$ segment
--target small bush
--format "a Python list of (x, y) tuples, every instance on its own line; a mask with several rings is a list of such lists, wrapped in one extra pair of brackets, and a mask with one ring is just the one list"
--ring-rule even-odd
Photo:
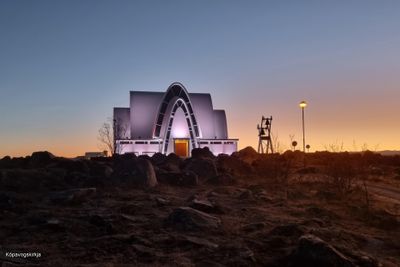
[(341, 196), (344, 196), (351, 192), (354, 185), (356, 181), (358, 175), (359, 165), (360, 162), (356, 162), (349, 153), (339, 153), (332, 156), (330, 160), (327, 164), (325, 170), (326, 174), (332, 178), (331, 182)]

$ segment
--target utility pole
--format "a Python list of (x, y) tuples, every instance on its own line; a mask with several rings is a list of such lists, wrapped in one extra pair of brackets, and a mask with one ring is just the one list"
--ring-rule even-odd
[(303, 151), (305, 154), (306, 150), (305, 135), (305, 125), (304, 112), (305, 108), (307, 105), (306, 101), (301, 101), (299, 104), (300, 107), (302, 112), (302, 123), (303, 139)]

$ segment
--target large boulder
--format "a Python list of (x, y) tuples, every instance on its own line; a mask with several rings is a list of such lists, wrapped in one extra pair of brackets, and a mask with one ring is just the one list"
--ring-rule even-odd
[(255, 160), (259, 158), (260, 155), (253, 147), (249, 146), (237, 152), (234, 152), (232, 155), (233, 157), (237, 157), (246, 162), (250, 164)]
[(3, 169), (16, 169), (23, 168), (23, 169), (31, 167), (30, 164), (30, 156), (24, 157), (14, 157), (12, 158), (8, 156), (7, 156), (0, 160), (0, 168)]
[(164, 154), (160, 153), (156, 153), (150, 158), (152, 159), (150, 159), (153, 165), (158, 166), (165, 162), (165, 161), (167, 158), (168, 157)]
[(245, 161), (241, 160), (239, 157), (224, 155), (226, 154), (221, 154), (217, 156), (216, 162), (218, 170), (222, 173), (226, 173), (230, 174), (234, 176), (239, 176), (248, 175), (252, 173), (253, 169), (251, 165)]
[(150, 160), (144, 158), (130, 157), (118, 157), (115, 161), (113, 172), (113, 179), (119, 182), (123, 182), (134, 185), (138, 186), (149, 187), (153, 187), (157, 185), (157, 180), (154, 168)]
[(90, 171), (90, 175), (102, 178), (110, 178), (113, 172), (113, 169), (107, 164), (106, 163), (93, 161), (94, 162), (90, 162), (89, 167)]
[(291, 254), (288, 266), (310, 266), (343, 267), (351, 267), (356, 266), (349, 258), (344, 255), (339, 251), (329, 244), (314, 235), (308, 234), (300, 237), (298, 245), (296, 249)]
[(208, 147), (203, 147), (205, 148), (194, 148), (191, 153), (193, 159), (194, 158), (207, 158), (214, 159), (215, 157), (211, 151), (210, 151)]
[(179, 207), (172, 212), (165, 220), (165, 226), (173, 228), (177, 230), (188, 231), (197, 231), (213, 229), (218, 229), (221, 224), (221, 220), (216, 217), (189, 207)]
[(204, 181), (214, 177), (218, 175), (218, 173), (216, 165), (214, 161), (210, 159), (202, 158), (192, 158), (187, 160), (184, 169), (185, 171), (189, 171), (193, 172), (198, 175), (200, 181)]
[(137, 170), (137, 166), (136, 161), (137, 163), (137, 157), (133, 154), (125, 154), (121, 155), (115, 155), (113, 156), (114, 166), (114, 174), (117, 178), (122, 179), (124, 179), (133, 175), (136, 174)]
[(7, 156), (3, 157), (0, 161), (0, 169), (5, 168), (10, 168), (12, 165), (12, 160), (10, 156)]
[(51, 164), (47, 165), (48, 168), (63, 169), (68, 173), (78, 172), (82, 173), (89, 174), (90, 170), (90, 169), (86, 160), (75, 160), (63, 158), (55, 158), (57, 159), (53, 160)]
[(153, 166), (149, 160), (140, 158), (141, 159), (138, 159), (136, 163), (138, 172), (137, 173), (134, 177), (133, 182), (142, 186), (151, 187), (153, 187), (157, 185), (157, 180), (155, 172)]
[(174, 153), (170, 153), (164, 160), (164, 161), (159, 164), (158, 167), (164, 170), (169, 171), (177, 172), (181, 171), (181, 166), (183, 163), (183, 159), (175, 154)]
[(54, 155), (47, 151), (40, 151), (38, 152), (33, 152), (30, 158), (30, 165), (33, 167), (43, 167), (51, 163), (52, 161), (55, 157)]

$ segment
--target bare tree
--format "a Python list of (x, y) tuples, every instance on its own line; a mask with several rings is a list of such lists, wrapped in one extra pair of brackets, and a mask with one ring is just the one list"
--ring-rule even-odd
[(367, 143), (363, 143), (363, 145), (361, 147), (361, 151), (364, 152), (370, 149), (368, 149), (368, 144)]
[(275, 135), (271, 133), (272, 144), (273, 146), (273, 151), (276, 153), (281, 153), (282, 151), (281, 152), (280, 142), (278, 136), (278, 134)]
[(120, 154), (123, 150), (124, 145), (125, 147), (125, 142), (119, 142), (118, 145), (118, 147), (116, 143), (117, 139), (128, 139), (127, 133), (128, 127), (127, 125), (117, 120), (114, 120), (114, 139), (115, 137), (114, 144), (114, 152)]
[(328, 145), (324, 145), (325, 150), (328, 151), (336, 153), (343, 152), (344, 150), (344, 143), (343, 141), (339, 142), (339, 141), (337, 138), (335, 142)]
[(110, 153), (112, 156), (115, 152), (115, 147), (114, 138), (113, 127), (111, 123), (109, 122), (104, 122), (98, 131), (98, 139), (101, 143), (102, 147), (106, 150), (110, 152)]
[(126, 134), (128, 129), (127, 125), (122, 124), (117, 120), (109, 118), (101, 127), (98, 132), (98, 139), (101, 143), (101, 149), (104, 149), (110, 152), (111, 155), (122, 153), (123, 143), (116, 144), (118, 139), (128, 139), (128, 136)]

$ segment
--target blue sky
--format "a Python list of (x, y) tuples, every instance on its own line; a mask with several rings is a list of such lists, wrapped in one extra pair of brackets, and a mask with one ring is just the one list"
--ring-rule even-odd
[(257, 140), (255, 127), (262, 115), (274, 116), (273, 132), (279, 137), (282, 148), (289, 145), (289, 133), (301, 138), (299, 101), (306, 99), (309, 103), (306, 113), (308, 143), (318, 151), (335, 142), (342, 142), (349, 151), (366, 143), (372, 148), (387, 149), (400, 149), (398, 116), (399, 112), (400, 86), (400, 1), (81, 1), (3, 1), (0, 6), (0, 155), (25, 155), (37, 150), (49, 150), (60, 155), (71, 156), (98, 149), (97, 130), (112, 112), (113, 106), (129, 106), (128, 90), (148, 90), (163, 91), (174, 81), (181, 81), (190, 92), (210, 92), (215, 106), (227, 110), (230, 137), (240, 137), (240, 146), (255, 145)]

